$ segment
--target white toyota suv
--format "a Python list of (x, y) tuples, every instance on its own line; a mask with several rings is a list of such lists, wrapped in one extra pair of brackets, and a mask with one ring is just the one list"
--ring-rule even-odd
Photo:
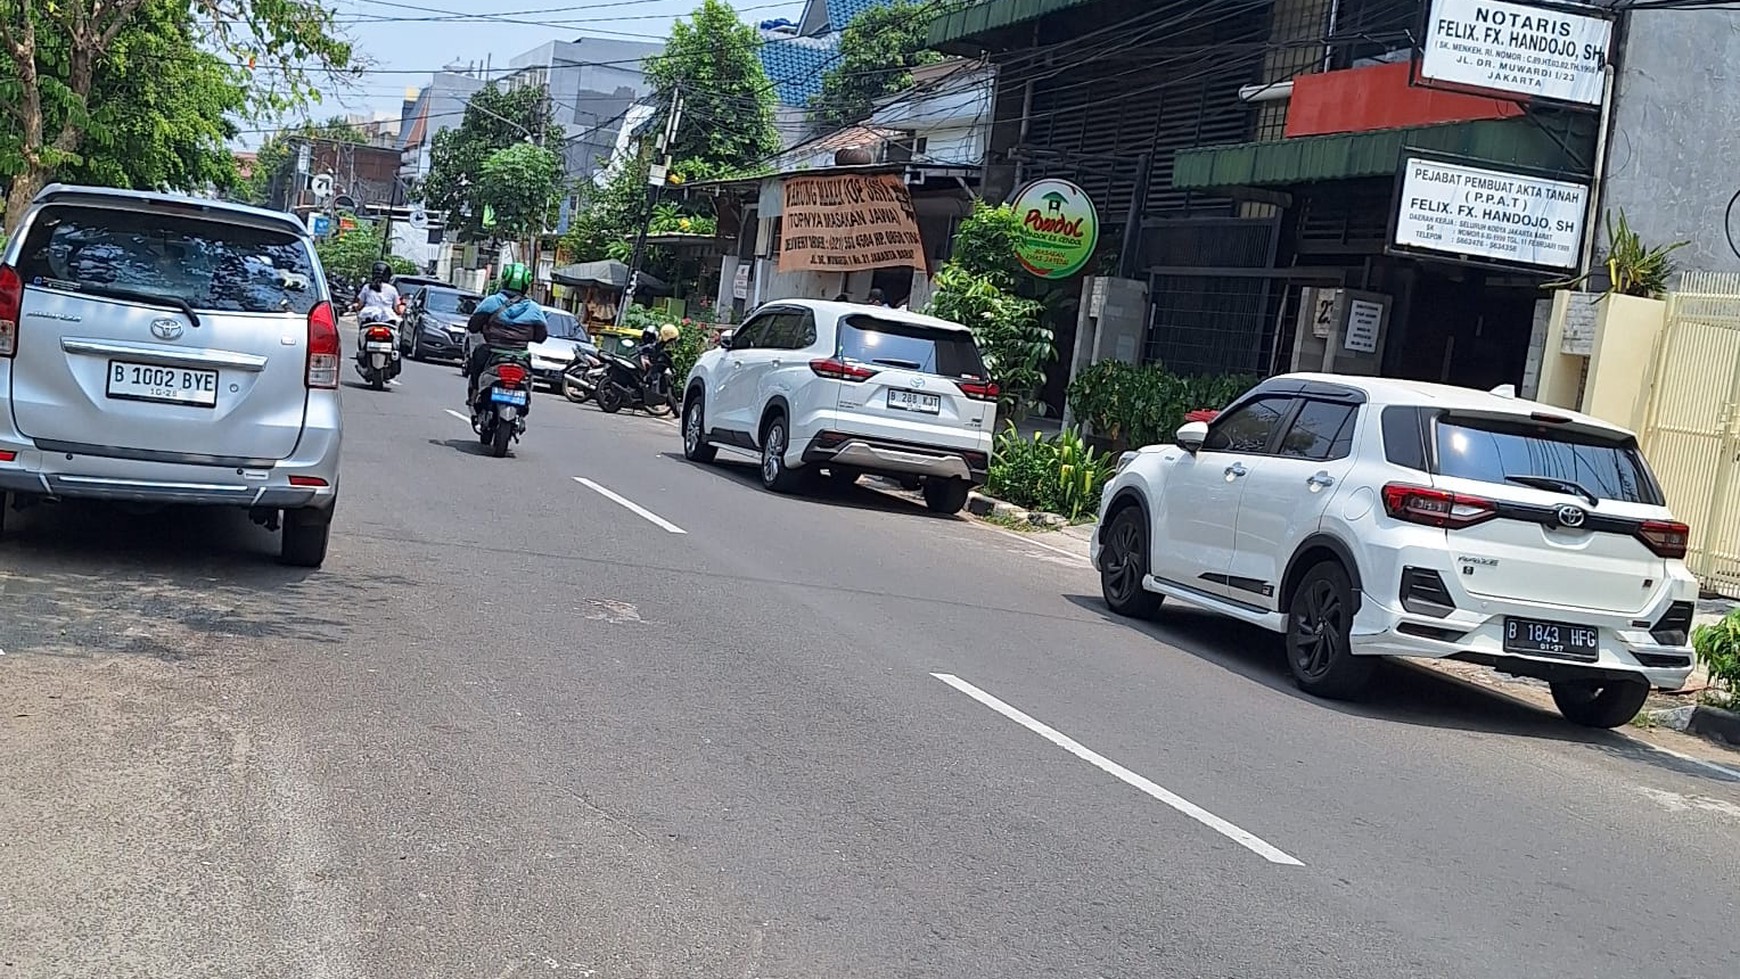
[(1699, 586), (1684, 565), (1689, 529), (1673, 519), (1632, 434), (1591, 417), (1497, 393), (1394, 380), (1301, 374), (1268, 379), (1209, 422), (1184, 425), (1175, 444), (1150, 446), (1126, 455), (1105, 494), (1092, 553), (1107, 604), (1120, 615), (1151, 616), (1165, 596), (1284, 634), (1288, 663), (1300, 688), (1332, 699), (1357, 695), (1381, 655), (1464, 660), (1547, 681), (1561, 713), (1577, 724), (1611, 728), (1634, 718), (1652, 686), (1678, 690), (1692, 669), (1689, 633)]
[(955, 514), (965, 505), (971, 487), (984, 483), (991, 453), (998, 388), (989, 378), (970, 330), (959, 324), (902, 310), (837, 302), (790, 300), (762, 305), (722, 345), (702, 354), (686, 380), (682, 432), (685, 455), (693, 461), (711, 462), (719, 444), (759, 452), (763, 486), (778, 492), (792, 492), (817, 469), (851, 478), (864, 473), (891, 476), (919, 486), (931, 511)]

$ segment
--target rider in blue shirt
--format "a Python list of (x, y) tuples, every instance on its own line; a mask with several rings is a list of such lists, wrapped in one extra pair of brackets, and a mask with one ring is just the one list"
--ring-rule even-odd
[(500, 280), (500, 290), (479, 303), (468, 321), (468, 331), (481, 334), (483, 342), (474, 349), (465, 365), (468, 382), (468, 405), (474, 393), (475, 379), (489, 363), (493, 349), (505, 348), (523, 351), (532, 343), (545, 341), (548, 337), (546, 317), (540, 306), (525, 294), (531, 283), (531, 270), (523, 263), (513, 263), (504, 267)]

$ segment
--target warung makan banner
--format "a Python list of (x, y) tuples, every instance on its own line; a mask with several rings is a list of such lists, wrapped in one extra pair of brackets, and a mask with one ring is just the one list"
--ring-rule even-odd
[(831, 271), (842, 272), (903, 266), (926, 272), (928, 265), (908, 188), (898, 174), (845, 174), (841, 175), (789, 177), (784, 183), (782, 247), (778, 265), (780, 271)]

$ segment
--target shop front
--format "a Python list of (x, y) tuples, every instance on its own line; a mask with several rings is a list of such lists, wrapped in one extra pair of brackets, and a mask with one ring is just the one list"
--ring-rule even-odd
[(1286, 271), (1282, 293), (1273, 296), (1272, 370), (1333, 370), (1488, 388), (1524, 381), (1549, 284), (1577, 276), (1589, 244), (1590, 180), (1596, 127), (1590, 115), (1520, 107), (1512, 101), (1430, 90), (1410, 84), (1407, 62), (1303, 76), (1293, 81), (1286, 138), (1180, 152), (1175, 163), (1174, 187), (1224, 193), (1276, 218), (1277, 239), (1272, 268)]

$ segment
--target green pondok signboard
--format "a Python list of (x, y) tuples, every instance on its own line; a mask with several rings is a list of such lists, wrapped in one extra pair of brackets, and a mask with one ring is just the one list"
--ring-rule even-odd
[(1098, 243), (1099, 231), (1097, 210), (1090, 197), (1079, 186), (1064, 180), (1044, 179), (1027, 184), (1015, 197), (1011, 206), (1022, 225), (1022, 233), (1016, 251), (1018, 260), (1032, 275), (1049, 280), (1070, 278), (1087, 265)]

